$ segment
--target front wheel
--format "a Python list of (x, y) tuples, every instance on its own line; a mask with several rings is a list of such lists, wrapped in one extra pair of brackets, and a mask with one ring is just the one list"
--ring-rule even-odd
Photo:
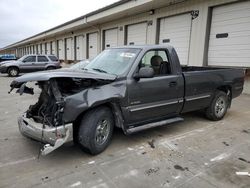
[(90, 154), (95, 155), (100, 153), (105, 150), (110, 143), (112, 137), (114, 125), (114, 120), (113, 115), (111, 111), (108, 107), (99, 107), (94, 109), (87, 112), (82, 119), (79, 129), (78, 134), (78, 142), (84, 151), (88, 151)]
[(208, 108), (206, 110), (206, 117), (211, 120), (216, 121), (221, 120), (225, 115), (227, 111), (229, 104), (229, 99), (226, 93), (222, 91), (217, 91), (212, 102)]
[(19, 72), (19, 69), (15, 67), (10, 67), (8, 70), (8, 74), (10, 77), (14, 77), (18, 76)]

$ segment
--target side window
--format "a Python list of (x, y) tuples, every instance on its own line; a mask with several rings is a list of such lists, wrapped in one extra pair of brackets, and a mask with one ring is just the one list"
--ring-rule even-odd
[(26, 57), (23, 61), (24, 62), (36, 62), (36, 56), (30, 56)]
[(150, 67), (154, 69), (155, 76), (159, 76), (164, 75), (171, 74), (171, 70), (170, 63), (169, 63), (167, 54), (165, 50), (152, 50), (147, 52), (146, 52), (144, 56), (141, 61), (140, 66), (141, 67)]
[(55, 56), (48, 56), (51, 61), (58, 61), (58, 58)]
[(38, 56), (38, 62), (48, 62), (48, 60), (46, 56)]

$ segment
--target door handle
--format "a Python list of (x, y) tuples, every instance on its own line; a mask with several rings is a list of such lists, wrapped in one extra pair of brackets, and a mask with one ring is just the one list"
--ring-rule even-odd
[(177, 84), (178, 83), (174, 81), (169, 83), (169, 87), (175, 87)]

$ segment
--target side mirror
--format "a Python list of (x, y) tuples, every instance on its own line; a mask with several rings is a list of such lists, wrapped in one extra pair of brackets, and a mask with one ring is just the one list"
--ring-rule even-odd
[(139, 72), (134, 75), (135, 80), (136, 79), (145, 78), (153, 78), (154, 76), (154, 72), (153, 68), (149, 67), (144, 67), (140, 68)]

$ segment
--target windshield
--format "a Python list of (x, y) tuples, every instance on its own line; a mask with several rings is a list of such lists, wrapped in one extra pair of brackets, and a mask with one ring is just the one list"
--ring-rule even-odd
[(85, 60), (81, 61), (71, 66), (70, 69), (83, 69), (87, 66), (85, 65), (88, 65), (90, 61), (88, 60)]
[(127, 49), (111, 49), (105, 50), (89, 63), (85, 68), (85, 69), (89, 70), (93, 70), (99, 72), (108, 73), (106, 74), (122, 75), (129, 67), (135, 59), (141, 49), (129, 48)]
[(28, 55), (25, 55), (23, 56), (17, 60), (22, 61), (28, 56)]

